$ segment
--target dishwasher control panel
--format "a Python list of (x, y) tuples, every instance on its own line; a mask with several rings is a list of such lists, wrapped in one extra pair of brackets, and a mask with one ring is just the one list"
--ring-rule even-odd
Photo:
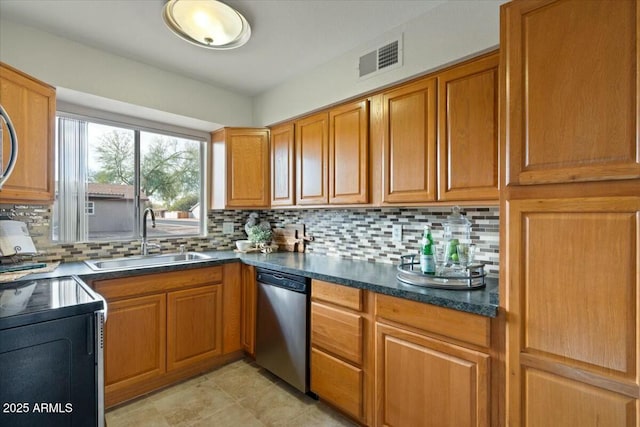
[(308, 293), (309, 289), (308, 283), (308, 279), (302, 276), (292, 275), (269, 270), (265, 270), (259, 269), (257, 272), (257, 282), (271, 285), (303, 293)]

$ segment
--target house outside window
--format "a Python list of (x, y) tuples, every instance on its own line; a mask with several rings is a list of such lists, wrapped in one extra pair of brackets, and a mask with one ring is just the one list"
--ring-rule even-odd
[(91, 201), (87, 201), (86, 204), (85, 213), (88, 215), (94, 215), (95, 213), (95, 202)]
[(62, 242), (138, 239), (141, 235), (141, 213), (149, 206), (156, 212), (156, 228), (148, 228), (148, 237), (202, 236), (206, 229), (206, 216), (200, 212), (202, 208), (205, 142), (200, 138), (174, 134), (150, 128), (124, 125), (97, 119), (60, 113), (57, 118), (56, 129), (56, 196), (53, 220), (53, 239)]

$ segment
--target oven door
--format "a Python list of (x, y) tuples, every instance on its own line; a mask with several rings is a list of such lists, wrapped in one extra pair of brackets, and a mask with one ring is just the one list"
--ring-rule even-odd
[(0, 330), (0, 425), (20, 427), (43, 426), (51, 427), (79, 425), (99, 425), (100, 413), (97, 418), (97, 392), (95, 334), (95, 313), (90, 313), (65, 318), (42, 322), (19, 327)]

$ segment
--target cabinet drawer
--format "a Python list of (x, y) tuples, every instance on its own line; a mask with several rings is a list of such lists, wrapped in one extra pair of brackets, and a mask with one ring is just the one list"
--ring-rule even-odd
[(311, 341), (312, 345), (317, 346), (359, 365), (362, 364), (363, 322), (362, 316), (354, 314), (313, 302), (311, 306)]
[(490, 344), (490, 319), (482, 316), (403, 299), (376, 294), (376, 317), (387, 319), (443, 336), (488, 348)]
[(363, 371), (347, 363), (333, 357), (319, 350), (311, 348), (311, 390), (325, 400), (331, 403), (357, 419), (363, 419)]
[(94, 281), (94, 287), (96, 291), (108, 300), (136, 295), (140, 295), (165, 291), (167, 290), (191, 287), (199, 285), (222, 283), (223, 271), (221, 266), (202, 268), (136, 276)]
[(335, 284), (319, 280), (313, 280), (311, 293), (312, 298), (328, 302), (358, 311), (362, 311), (363, 307), (362, 300), (362, 291), (363, 290)]

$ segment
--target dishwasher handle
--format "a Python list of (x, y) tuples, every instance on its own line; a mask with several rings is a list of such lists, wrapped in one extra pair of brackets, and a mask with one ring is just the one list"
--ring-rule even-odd
[(272, 271), (259, 270), (257, 273), (257, 282), (262, 284), (274, 286), (297, 292), (302, 293), (308, 293), (309, 290), (308, 281), (305, 277), (290, 275)]

